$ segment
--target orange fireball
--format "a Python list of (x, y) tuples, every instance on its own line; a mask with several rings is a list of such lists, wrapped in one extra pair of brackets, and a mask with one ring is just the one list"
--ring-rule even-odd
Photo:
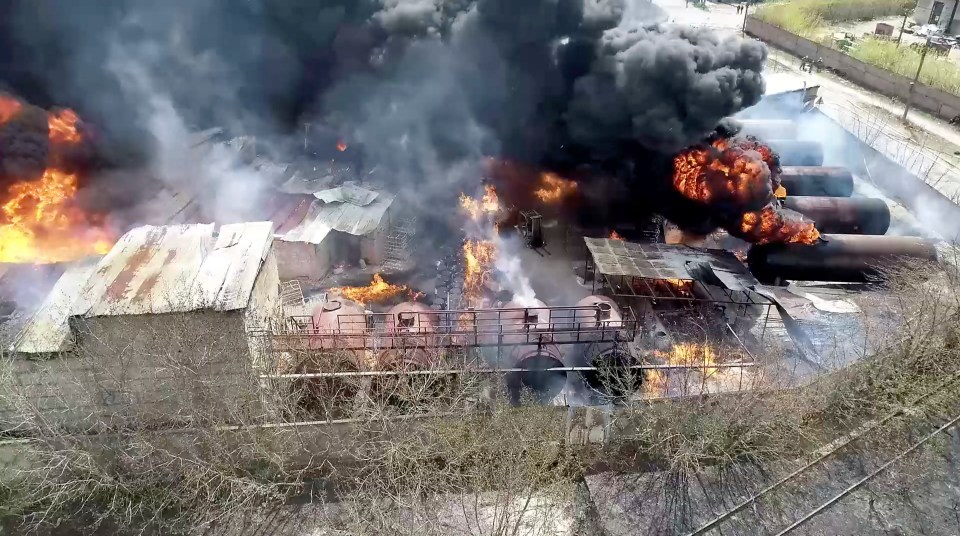
[(762, 244), (777, 242), (782, 243), (814, 244), (819, 240), (820, 234), (814, 223), (791, 211), (787, 212), (779, 210), (772, 206), (768, 206), (757, 212), (751, 212), (743, 215), (740, 224), (740, 232), (743, 237), (753, 243)]
[[(0, 210), (2, 217), (0, 224), (0, 263), (48, 263), (69, 261), (86, 256), (108, 252), (115, 240), (115, 234), (103, 224), (102, 217), (84, 212), (73, 203), (78, 187), (78, 175), (49, 166), (38, 180), (22, 180), (11, 184), (0, 198)], [(78, 127), (79, 117), (73, 110), (64, 109), (48, 114), (49, 141), (52, 153), (56, 154), (60, 146), (78, 144), (83, 140)], [(19, 101), (0, 95), (0, 125), (16, 118), (23, 106)]]

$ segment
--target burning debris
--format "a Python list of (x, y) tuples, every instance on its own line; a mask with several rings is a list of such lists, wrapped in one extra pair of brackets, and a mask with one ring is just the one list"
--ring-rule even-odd
[(380, 273), (375, 273), (370, 284), (363, 287), (339, 287), (331, 288), (329, 292), (338, 294), (347, 299), (362, 305), (373, 302), (381, 302), (389, 300), (406, 292), (413, 296), (407, 286), (390, 284), (385, 281)]
[[(11, 177), (6, 159), (18, 159), (16, 150), (0, 152), (0, 168), (6, 171), (7, 179), (11, 181), (2, 197), (0, 208), (3, 218), (0, 224), (0, 262), (21, 263), (48, 263), (68, 261), (89, 255), (107, 253), (115, 240), (115, 235), (105, 224), (105, 215), (88, 213), (73, 202), (78, 189), (78, 172), (66, 170), (64, 153), (84, 140), (79, 128), (79, 118), (73, 110), (65, 109), (47, 114), (45, 138), (37, 143), (45, 143), (44, 151), (33, 154), (44, 168), (38, 176), (23, 175)], [(20, 117), (24, 114), (33, 114), (32, 110), (13, 98), (0, 95), (0, 138), (8, 139), (7, 133), (13, 132), (13, 140), (2, 145), (17, 148)], [(22, 170), (24, 166), (14, 166)]]

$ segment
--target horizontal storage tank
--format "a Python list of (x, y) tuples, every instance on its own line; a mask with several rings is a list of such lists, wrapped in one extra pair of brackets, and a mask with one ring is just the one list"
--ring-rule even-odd
[(736, 119), (743, 127), (738, 135), (750, 135), (755, 136), (762, 141), (769, 139), (794, 140), (797, 136), (797, 123), (791, 120), (767, 119)]
[(819, 142), (777, 139), (764, 140), (779, 155), (781, 166), (822, 166), (824, 159), (823, 147)]
[(875, 198), (825, 197), (802, 197), (788, 196), (783, 202), (784, 207), (800, 213), (814, 221), (818, 230), (822, 233), (884, 235), (889, 228), (891, 219), (889, 207), (883, 200)]
[(575, 316), (577, 324), (584, 328), (608, 327), (614, 329), (623, 327), (623, 321), (620, 309), (614, 301), (608, 297), (604, 296), (593, 295), (580, 300), (576, 305), (577, 308), (584, 307), (595, 307), (597, 311), (576, 311)]
[(813, 245), (795, 244), (769, 244), (752, 246), (747, 261), (751, 271), (760, 281), (768, 283), (777, 279), (850, 282), (862, 282), (882, 274), (878, 268), (900, 261), (908, 260), (937, 261), (937, 252), (934, 242), (923, 238), (861, 235), (822, 235), (821, 241)]
[(843, 167), (817, 166), (784, 166), (779, 177), (788, 197), (795, 196), (851, 197), (854, 191), (854, 178), (851, 172)]
[(567, 384), (568, 372), (564, 371), (552, 371), (547, 369), (564, 367), (559, 348), (552, 344), (547, 344), (540, 347), (529, 346), (519, 347), (513, 352), (514, 367), (528, 369), (522, 372), (512, 372), (507, 375), (506, 381), (511, 400), (515, 404), (519, 403), (524, 401), (524, 393), (528, 393), (536, 403), (547, 404), (554, 402), (557, 396), (561, 394)]

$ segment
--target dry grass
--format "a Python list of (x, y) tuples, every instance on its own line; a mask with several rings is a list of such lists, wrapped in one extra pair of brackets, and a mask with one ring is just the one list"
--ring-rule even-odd
[(865, 20), (902, 14), (914, 8), (915, 2), (911, 0), (789, 0), (791, 1), (766, 3), (758, 8), (754, 15), (762, 20), (801, 36), (811, 38), (816, 36), (827, 22)]
[[(864, 62), (911, 79), (916, 75), (920, 62), (922, 51), (915, 48), (904, 46), (898, 47), (896, 43), (891, 41), (872, 38), (868, 38), (861, 41), (851, 50), (850, 55)], [(920, 82), (924, 84), (960, 96), (960, 68), (956, 63), (945, 57), (938, 55), (930, 51), (924, 61), (923, 68), (920, 73)]]

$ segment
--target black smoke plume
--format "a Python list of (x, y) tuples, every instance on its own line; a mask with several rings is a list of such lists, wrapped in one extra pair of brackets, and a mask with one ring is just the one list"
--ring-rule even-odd
[[(376, 177), (401, 194), (412, 192), (423, 207), (442, 206), (479, 174), (483, 157), (504, 158), (613, 182), (621, 200), (645, 197), (654, 206), (667, 197), (671, 154), (709, 136), (723, 118), (759, 101), (764, 89), (760, 73), (768, 52), (759, 42), (718, 35), (711, 30), (668, 26), (644, 17), (660, 17), (655, 6), (641, 1), (627, 9), (624, 0), (168, 0), (11, 0), (0, 5), (0, 86), (39, 106), (70, 106), (102, 131), (102, 146), (118, 163), (149, 163), (161, 179), (170, 167), (156, 164), (186, 131), (221, 125), (239, 134), (253, 134), (281, 154), (299, 145), (303, 122), (320, 123), (363, 151), (361, 175)], [(217, 173), (206, 187), (236, 197), (229, 173)], [(624, 14), (640, 14), (641, 20), (623, 21)]]

